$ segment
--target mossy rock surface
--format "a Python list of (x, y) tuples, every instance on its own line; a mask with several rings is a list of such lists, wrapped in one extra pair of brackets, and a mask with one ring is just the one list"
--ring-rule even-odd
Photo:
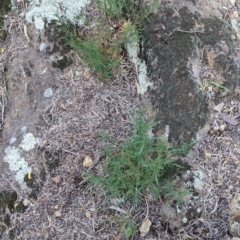
[[(190, 141), (196, 138), (196, 134), (205, 124), (208, 120), (209, 113), (208, 104), (208, 96), (205, 92), (201, 90), (201, 76), (203, 67), (210, 69), (217, 77), (213, 80), (232, 90), (239, 84), (239, 65), (234, 58), (234, 54), (237, 52), (234, 48), (235, 44), (232, 38), (232, 30), (228, 23), (217, 17), (205, 18), (197, 10), (194, 12), (189, 10), (186, 6), (179, 9), (177, 15), (175, 9), (170, 5), (167, 4), (162, 6), (156, 14), (151, 19), (144, 33), (144, 55), (147, 62), (149, 79), (153, 82), (153, 87), (148, 91), (156, 116), (156, 120), (161, 122), (155, 131), (163, 130), (167, 124), (170, 130), (169, 135), (169, 140), (174, 143), (179, 144)], [(226, 45), (225, 49), (222, 45)]]
[(7, 36), (7, 34), (5, 30), (3, 29), (2, 29), (4, 24), (3, 19), (4, 15), (11, 10), (11, 0), (5, 0), (1, 2), (0, 7), (0, 38), (1, 40), (5, 40)]

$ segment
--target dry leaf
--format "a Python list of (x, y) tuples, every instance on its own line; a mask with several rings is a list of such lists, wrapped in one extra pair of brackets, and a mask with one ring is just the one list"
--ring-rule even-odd
[(61, 176), (59, 175), (56, 176), (51, 179), (57, 184), (61, 182)]
[(66, 112), (66, 108), (64, 104), (62, 102), (60, 105), (61, 109), (65, 110)]
[(221, 117), (224, 121), (229, 123), (235, 126), (236, 125), (238, 124), (238, 121), (237, 121), (230, 116), (228, 115), (221, 115)]
[(60, 211), (57, 211), (54, 213), (56, 217), (60, 217), (62, 215)]
[(149, 219), (145, 219), (142, 223), (139, 229), (140, 233), (141, 238), (142, 237), (145, 237), (148, 233), (150, 229), (150, 227), (152, 223)]
[(83, 166), (86, 167), (90, 167), (92, 165), (93, 161), (91, 157), (87, 156), (86, 156), (83, 162)]
[(83, 76), (88, 79), (90, 78), (90, 74), (89, 69), (85, 69), (83, 73)]
[(219, 104), (214, 107), (214, 111), (215, 110), (219, 112), (221, 112), (224, 106), (224, 103), (223, 102)]

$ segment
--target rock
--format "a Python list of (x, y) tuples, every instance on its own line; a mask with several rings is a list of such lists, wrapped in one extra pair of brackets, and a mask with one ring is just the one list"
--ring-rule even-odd
[(236, 193), (232, 200), (231, 200), (229, 208), (230, 210), (231, 215), (240, 215), (240, 193)]
[[(11, 172), (11, 178), (19, 183), (22, 188), (27, 188), (23, 178), (33, 170), (28, 166), (26, 159), (36, 158), (34, 151), (40, 144), (42, 140), (36, 138), (39, 127), (52, 120), (52, 115), (48, 113), (45, 117), (40, 116), (42, 112), (50, 102), (53, 95), (53, 91), (52, 87), (55, 83), (60, 70), (53, 67), (59, 63), (56, 59), (63, 55), (62, 49), (66, 50), (64, 59), (68, 58), (68, 50), (56, 39), (60, 39), (58, 34), (60, 34), (56, 27), (50, 25), (49, 28), (39, 33), (37, 33), (33, 26), (27, 25), (28, 35), (31, 40), (31, 44), (26, 44), (18, 53), (17, 57), (13, 56), (7, 64), (5, 75), (7, 84), (8, 96), (8, 103), (6, 115), (4, 121), (4, 128), (2, 132), (2, 139), (4, 143), (0, 147), (2, 162), (9, 164), (0, 169), (1, 176), (6, 172)], [(25, 36), (16, 31), (11, 33), (14, 39), (15, 46), (22, 46), (22, 42), (26, 41)], [(41, 38), (45, 45), (39, 49), (39, 39)], [(70, 60), (65, 62), (67, 67), (70, 62)], [(65, 67), (61, 65), (61, 70)], [(37, 158), (42, 158), (38, 154)]]
[[(148, 95), (151, 101), (153, 109), (156, 112), (155, 119), (161, 123), (155, 128), (155, 132), (162, 132), (165, 126), (169, 124), (169, 139), (172, 143), (179, 144), (196, 139), (196, 134), (204, 125), (208, 119), (209, 113), (207, 96), (204, 92), (199, 90), (201, 86), (202, 77), (201, 66), (204, 66), (215, 74), (215, 79), (216, 83), (222, 84), (230, 90), (234, 88), (238, 85), (240, 72), (239, 64), (234, 47), (234, 39), (231, 38), (233, 29), (217, 15), (213, 18), (206, 14), (209, 12), (209, 6), (204, 6), (205, 2), (200, 1), (194, 5), (183, 7), (184, 3), (175, 6), (173, 2), (166, 4), (159, 9), (152, 17), (144, 33), (143, 41), (144, 49), (143, 53), (147, 63), (148, 76), (154, 85), (148, 89)], [(221, 92), (218, 88), (214, 97), (217, 99), (221, 97)]]

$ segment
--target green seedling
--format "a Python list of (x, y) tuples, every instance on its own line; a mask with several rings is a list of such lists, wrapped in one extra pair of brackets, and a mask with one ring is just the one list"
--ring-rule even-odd
[(205, 88), (210, 85), (217, 87), (217, 88), (222, 89), (228, 92), (230, 92), (230, 90), (222, 85), (223, 84), (218, 83), (218, 82), (206, 79), (204, 79), (203, 82), (204, 88)]
[(161, 194), (167, 194), (174, 195), (174, 187), (169, 184), (174, 174), (179, 166), (176, 161), (180, 151), (169, 144), (164, 138), (158, 137), (148, 137), (148, 131), (152, 129), (152, 124), (144, 118), (142, 113), (133, 119), (133, 124), (134, 130), (131, 137), (121, 146), (115, 146), (112, 144), (108, 144), (103, 154), (106, 158), (106, 160), (102, 166), (103, 171), (101, 175), (96, 175), (90, 172), (86, 174), (89, 182), (92, 189), (101, 189), (106, 197), (107, 199), (114, 198), (123, 198), (131, 201), (136, 204), (144, 199), (144, 197), (150, 194), (154, 198), (158, 197)]
[(131, 220), (130, 216), (123, 214), (116, 216), (111, 216), (110, 215), (109, 220), (117, 224), (118, 226), (124, 234), (127, 239), (129, 239), (133, 234), (137, 232), (137, 227), (135, 223)]

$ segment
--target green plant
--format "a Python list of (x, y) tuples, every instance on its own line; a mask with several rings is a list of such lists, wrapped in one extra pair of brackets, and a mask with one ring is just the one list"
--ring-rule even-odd
[(143, 0), (117, 0), (119, 1), (113, 0), (97, 0), (96, 3), (97, 7), (101, 10), (103, 14), (105, 19), (109, 19), (109, 18), (119, 22), (130, 21), (136, 26), (140, 27), (141, 28), (144, 24), (144, 23), (159, 5), (157, 0), (150, 0), (148, 5), (145, 4)]
[(154, 126), (145, 119), (142, 112), (133, 119), (134, 132), (131, 137), (121, 146), (117, 147), (111, 144), (109, 144), (103, 154), (106, 156), (106, 160), (103, 164), (103, 174), (99, 175), (96, 175), (92, 173), (87, 173), (88, 179), (94, 189), (102, 188), (107, 198), (124, 198), (130, 200), (134, 203), (137, 203), (142, 200), (147, 194), (151, 194), (154, 198), (161, 194), (173, 194), (174, 188), (167, 182), (171, 181), (172, 174), (180, 165), (176, 164), (177, 156), (181, 151), (171, 146), (164, 138), (158, 137), (154, 137), (150, 138), (147, 133)]
[[(133, 42), (137, 44), (140, 38), (140, 32), (147, 19), (157, 6), (157, 0), (151, 0), (149, 5), (143, 4), (143, 0), (96, 0), (96, 5), (99, 10), (99, 18), (93, 24), (85, 19), (85, 27), (84, 31), (79, 26), (74, 26), (59, 19), (59, 21), (66, 36), (66, 43), (79, 55), (83, 62), (89, 66), (97, 75), (102, 80), (109, 79), (118, 69), (121, 63), (122, 58), (124, 54), (126, 45)], [(84, 17), (79, 15), (78, 19)]]
[(121, 230), (124, 234), (127, 239), (129, 239), (136, 231), (137, 233), (137, 227), (135, 223), (131, 220), (130, 216), (123, 214), (116, 216), (111, 216), (110, 215), (109, 220), (117, 224)]
[(225, 87), (221, 84), (215, 81), (207, 79), (204, 79), (203, 82), (203, 86), (204, 90), (210, 85), (214, 86), (220, 89), (222, 89), (228, 92), (230, 92), (230, 91), (229, 89)]

